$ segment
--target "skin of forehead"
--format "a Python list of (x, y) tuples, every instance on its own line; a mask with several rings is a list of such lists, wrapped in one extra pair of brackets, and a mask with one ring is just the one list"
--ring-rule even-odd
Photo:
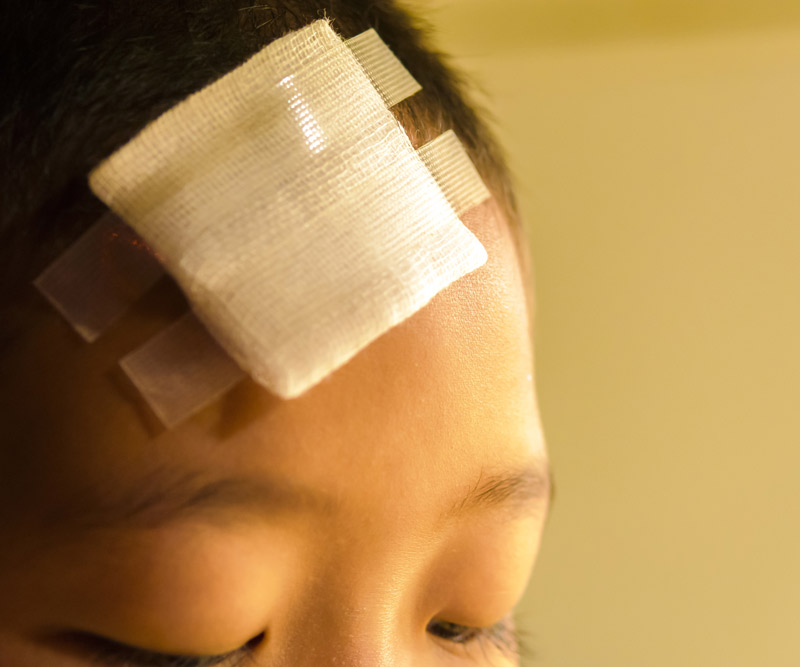
[[(322, 490), (337, 500), (338, 516), (333, 529), (343, 540), (331, 544), (332, 563), (347, 574), (335, 588), (340, 601), (350, 596), (354, 609), (382, 575), (391, 579), (393, 568), (408, 569), (435, 538), (433, 527), (453, 494), (474, 484), (482, 466), (521, 463), (546, 456), (536, 406), (531, 345), (525, 293), (509, 227), (493, 199), (463, 215), (463, 221), (487, 248), (489, 262), (437, 295), (430, 304), (377, 340), (342, 368), (298, 399), (282, 402), (248, 380), (188, 422), (168, 432), (159, 426), (117, 367), (118, 360), (180, 315), (185, 304), (169, 285), (158, 288), (95, 344), (87, 345), (34, 293), (18, 314), (26, 332), (1, 359), (3, 415), (2, 482), (0, 490), (0, 529), (19, 546), (0, 556), (0, 583), (20, 555), (48, 541), (35, 528), (55, 507), (112, 498), (118, 489), (131, 487), (149, 471), (161, 466), (227, 476), (282, 476)], [(538, 521), (526, 545), (525, 570), (531, 569), (542, 521)], [(219, 642), (225, 633), (246, 632), (233, 622), (220, 630)], [(0, 601), (0, 623), (10, 612)]]

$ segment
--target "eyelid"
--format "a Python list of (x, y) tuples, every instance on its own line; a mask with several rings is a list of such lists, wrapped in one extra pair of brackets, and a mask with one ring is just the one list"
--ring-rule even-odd
[(258, 636), (242, 647), (228, 653), (209, 656), (194, 656), (162, 653), (150, 651), (92, 634), (79, 634), (73, 636), (73, 640), (83, 646), (90, 657), (98, 666), (102, 664), (106, 667), (219, 667), (239, 667), (263, 638), (263, 634)]

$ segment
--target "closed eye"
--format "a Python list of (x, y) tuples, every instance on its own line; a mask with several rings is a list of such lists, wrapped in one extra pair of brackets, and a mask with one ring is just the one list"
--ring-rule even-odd
[(80, 635), (72, 638), (72, 643), (80, 645), (81, 649), (95, 665), (106, 667), (243, 667), (251, 661), (253, 649), (265, 638), (263, 633), (240, 648), (227, 653), (210, 656), (193, 656), (153, 652), (94, 635)]
[(429, 633), (446, 641), (466, 646), (472, 643), (476, 643), (484, 649), (489, 645), (499, 649), (505, 656), (518, 660), (522, 652), (521, 647), (522, 643), (520, 635), (510, 615), (491, 627), (473, 627), (435, 620), (430, 622), (427, 628)]

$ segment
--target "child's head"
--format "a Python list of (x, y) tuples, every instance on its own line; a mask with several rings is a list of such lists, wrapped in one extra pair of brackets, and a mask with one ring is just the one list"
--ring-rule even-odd
[[(6, 276), (0, 398), (0, 538), (6, 546), (0, 556), (0, 663), (12, 665), (233, 665), (247, 653), (257, 665), (387, 665), (502, 664), (505, 620), (523, 591), (537, 551), (549, 497), (546, 458), (536, 407), (525, 282), (505, 170), (486, 131), (463, 101), (438, 59), (419, 46), (417, 34), (391, 2), (140, 2), (19, 9), (11, 108), (0, 127), (0, 150), (4, 155), (4, 249), (21, 280)], [(416, 146), (452, 127), (464, 142), (495, 197), (462, 217), (489, 253), (489, 263), (437, 295), (429, 305), (378, 339), (318, 386), (296, 399), (283, 402), (248, 380), (190, 420), (169, 431), (160, 427), (118, 368), (118, 360), (184, 312), (184, 298), (170, 281), (161, 282), (96, 343), (86, 345), (27, 283), (102, 210), (84, 184), (91, 168), (168, 107), (232, 68), (272, 39), (316, 19), (324, 11), (344, 37), (374, 26), (424, 88), (396, 111)], [(179, 661), (147, 654), (217, 656), (250, 645), (229, 660)], [(125, 645), (123, 658), (93, 658)]]

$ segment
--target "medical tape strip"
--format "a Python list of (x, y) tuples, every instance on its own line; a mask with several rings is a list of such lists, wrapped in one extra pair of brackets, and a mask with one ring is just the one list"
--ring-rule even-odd
[(465, 149), (452, 130), (448, 130), (435, 139), (420, 147), (417, 152), (443, 192), (448, 201), (459, 216), (489, 198), (490, 194)]
[[(462, 223), (352, 53), (325, 22), (318, 22), (272, 43), (244, 65), (166, 113), (94, 171), (89, 181), (96, 193), (160, 252), (166, 267), (186, 293), (197, 316), (231, 357), (257, 381), (284, 398), (294, 398), (331, 373), (380, 335), (424, 306), (436, 293), (486, 261), (486, 251)], [(149, 373), (172, 372), (161, 364)]]
[(122, 359), (120, 365), (160, 420), (168, 428), (174, 427), (196, 412), (217, 400), (247, 375), (216, 342), (205, 327), (189, 312), (151, 339), (142, 347)]
[(344, 42), (354, 54), (372, 83), (383, 99), (386, 106), (391, 107), (414, 94), (422, 89), (421, 85), (417, 82), (381, 39), (374, 29), (370, 29)]
[(148, 291), (165, 274), (153, 251), (114, 213), (108, 212), (89, 228), (84, 234), (37, 277), (34, 284), (39, 290), (87, 342), (93, 342), (125, 313), (131, 305)]

